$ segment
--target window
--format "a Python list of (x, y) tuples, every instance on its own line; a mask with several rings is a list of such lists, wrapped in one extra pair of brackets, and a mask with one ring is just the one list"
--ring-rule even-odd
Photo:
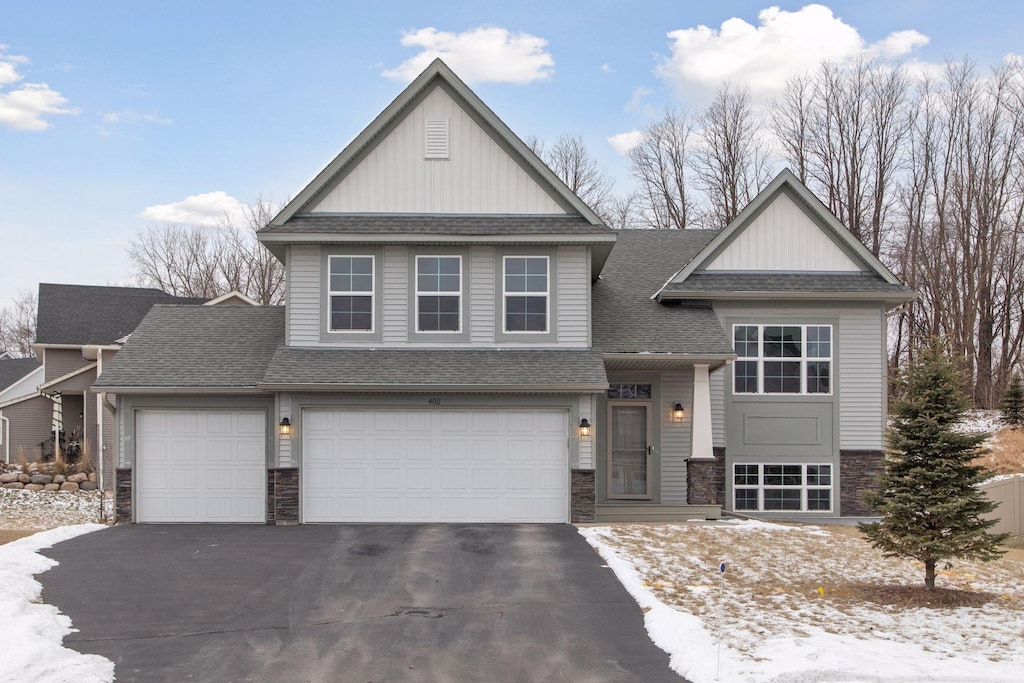
[(734, 510), (747, 511), (829, 512), (832, 508), (832, 466), (823, 464), (806, 465), (796, 464), (734, 464)]
[(459, 332), (461, 328), (461, 256), (416, 256), (416, 302), (417, 332)]
[(374, 328), (374, 256), (335, 256), (329, 256), (329, 297), (330, 331), (372, 332)]
[(832, 327), (828, 325), (734, 325), (734, 347), (737, 357), (734, 367), (734, 392), (739, 394), (830, 394), (832, 390), (831, 380), (832, 358)]
[(505, 324), (504, 331), (510, 333), (535, 332), (548, 332), (549, 273), (549, 261), (547, 256), (505, 256), (504, 261), (504, 291), (503, 295)]
[(615, 384), (610, 384), (607, 394), (608, 399), (651, 399), (652, 395), (652, 384), (625, 384), (617, 383)]

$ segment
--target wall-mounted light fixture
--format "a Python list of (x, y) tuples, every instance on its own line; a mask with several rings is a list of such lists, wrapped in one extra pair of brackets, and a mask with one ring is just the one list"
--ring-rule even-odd
[(290, 436), (291, 432), (291, 425), (289, 417), (284, 417), (279, 424), (279, 431), (280, 435), (285, 437)]
[(676, 403), (673, 409), (672, 413), (673, 421), (678, 422), (682, 421), (684, 417), (684, 411), (683, 407), (680, 403)]
[(589, 422), (586, 418), (582, 418), (580, 422), (579, 429), (580, 436), (585, 438), (591, 436), (591, 426)]

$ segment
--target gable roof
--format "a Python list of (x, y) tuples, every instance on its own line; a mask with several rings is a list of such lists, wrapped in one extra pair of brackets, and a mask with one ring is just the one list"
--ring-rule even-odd
[[(780, 193), (789, 190), (817, 220), (819, 227), (854, 258), (862, 263), (866, 272), (890, 286), (889, 293), (898, 298), (914, 298), (912, 294), (881, 261), (866, 248), (788, 168), (782, 170), (740, 213), (731, 223), (718, 233), (699, 253), (657, 290), (655, 297), (661, 298), (673, 292), (686, 291), (684, 287), (678, 287), (705, 267), (752, 222), (754, 217)], [(808, 289), (807, 292), (816, 293), (819, 289)], [(815, 282), (807, 281), (807, 286), (813, 286)], [(705, 279), (705, 286), (713, 281)], [(798, 281), (790, 280), (790, 287)], [(734, 286), (726, 280), (725, 286)], [(770, 286), (777, 286), (772, 283), (766, 283)]]
[(554, 196), (594, 225), (602, 225), (603, 221), (544, 164), (537, 156), (440, 58), (436, 59), (350, 143), (301, 191), (281, 211), (271, 222), (267, 228), (281, 226), (306, 210), (369, 149), (379, 143), (383, 135), (394, 122), (405, 117), (422, 94), (439, 85), (447, 86), (462, 102), (461, 103), (493, 130), (496, 135), (513, 150), (523, 164), (547, 185)]
[(0, 358), (0, 393), (7, 389), (30, 374), (41, 366), (41, 362), (37, 359), (33, 357), (21, 358), (8, 358)]
[(37, 319), (36, 344), (75, 345), (109, 345), (131, 333), (155, 303), (201, 304), (207, 300), (202, 298), (177, 297), (153, 288), (92, 286), (40, 283), (39, 289)]

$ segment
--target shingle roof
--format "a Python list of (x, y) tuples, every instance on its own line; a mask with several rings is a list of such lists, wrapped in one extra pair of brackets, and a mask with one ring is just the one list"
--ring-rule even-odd
[(155, 303), (202, 304), (206, 299), (176, 297), (156, 289), (129, 287), (88, 286), (42, 283), (39, 287), (36, 342), (43, 344), (103, 345), (111, 344), (132, 332)]
[(586, 234), (609, 234), (614, 232), (606, 226), (592, 224), (581, 216), (512, 215), (428, 215), (364, 214), (360, 215), (325, 214), (321, 215), (302, 215), (291, 218), (286, 224), (262, 228), (259, 234), (289, 234), (293, 233), (316, 234), (349, 233), (402, 234), (508, 235), (555, 234), (579, 235)]
[(734, 292), (756, 292), (761, 294), (769, 292), (823, 294), (860, 294), (905, 295), (914, 293), (906, 286), (889, 284), (875, 273), (826, 274), (806, 273), (751, 273), (695, 272), (682, 282), (665, 286), (665, 292), (719, 293)]
[(0, 358), (0, 393), (38, 368), (41, 364), (38, 359), (29, 357), (30, 358)]
[(608, 383), (600, 354), (589, 351), (563, 350), (477, 350), (317, 349), (281, 347), (276, 351), (264, 378), (264, 383), (271, 386), (294, 385), (320, 385), (331, 387), (370, 385), (377, 386), (455, 386), (468, 388), (486, 386), (528, 386), (549, 388), (561, 385), (602, 387)]
[(618, 230), (618, 239), (599, 280), (593, 287), (593, 342), (595, 348), (605, 353), (624, 352), (682, 353), (700, 355), (733, 355), (733, 349), (718, 318), (710, 307), (670, 305), (660, 303), (650, 298), (668, 279), (695, 256), (715, 236), (716, 231), (687, 229), (683, 230)]
[(97, 389), (128, 388), (255, 388), (260, 382), (275, 350), (284, 341), (284, 308), (279, 306), (209, 306), (154, 305), (124, 346), (94, 384)]

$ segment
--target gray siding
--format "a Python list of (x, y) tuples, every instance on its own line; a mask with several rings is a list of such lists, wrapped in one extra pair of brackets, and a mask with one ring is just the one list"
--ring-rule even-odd
[[(692, 372), (685, 373), (665, 373), (661, 375), (661, 400), (654, 405), (655, 414), (654, 418), (655, 429), (660, 423), (661, 435), (661, 502), (667, 504), (685, 504), (687, 484), (686, 473), (686, 461), (691, 452), (692, 426), (692, 401), (693, 391)], [(681, 422), (674, 422), (672, 415), (673, 408), (676, 402), (684, 404), (685, 416)]]
[(488, 344), (494, 341), (495, 300), (495, 253), (493, 247), (472, 247), (470, 251), (471, 268), (469, 282), (471, 294), (470, 303), (470, 341), (474, 344)]
[(17, 462), (23, 458), (31, 461), (39, 459), (41, 452), (37, 444), (49, 438), (53, 411), (53, 404), (48, 398), (37, 396), (6, 407), (0, 410), (0, 414), (10, 420), (10, 458), (12, 462)]
[(287, 312), (289, 336), (286, 344), (302, 346), (319, 344), (320, 334), (320, 248), (315, 246), (298, 246), (294, 245), (289, 247), (288, 268), (288, 289)]
[(408, 341), (408, 333), (411, 310), (409, 297), (408, 250), (403, 247), (386, 247), (383, 252), (382, 313), (382, 340), (384, 345), (402, 344)]
[(84, 358), (80, 349), (62, 349), (46, 348), (44, 354), (44, 381), (48, 382), (78, 369), (91, 362)]
[(588, 275), (588, 256), (586, 247), (560, 247), (558, 251), (557, 266), (557, 307), (557, 340), (560, 345), (584, 346), (589, 344), (589, 309), (590, 283)]
[(725, 422), (726, 410), (725, 387), (726, 367), (710, 374), (711, 411), (712, 415), (713, 447), (726, 447), (726, 433)]

